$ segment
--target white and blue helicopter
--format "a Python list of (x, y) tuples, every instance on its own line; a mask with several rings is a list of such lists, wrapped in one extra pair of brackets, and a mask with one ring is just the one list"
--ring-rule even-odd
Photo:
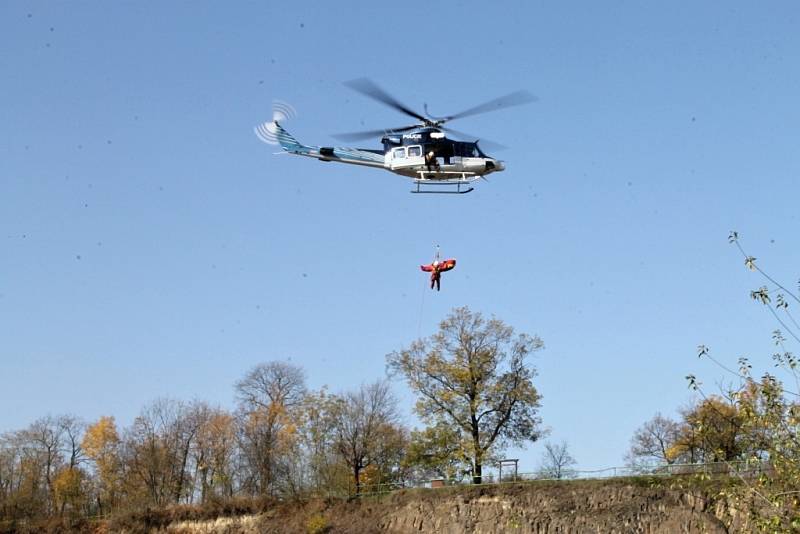
[[(416, 187), (411, 193), (467, 193), (473, 190), (472, 183), (491, 173), (505, 170), (504, 162), (485, 154), (478, 145), (478, 141), (471, 142), (459, 141), (448, 138), (445, 132), (462, 139), (475, 137), (443, 126), (447, 121), (536, 101), (535, 97), (526, 91), (517, 91), (449, 116), (435, 117), (429, 115), (425, 106), (426, 117), (412, 110), (395, 99), (369, 79), (363, 78), (345, 83), (348, 87), (416, 119), (420, 122), (409, 126), (336, 135), (337, 139), (350, 142), (380, 136), (384, 149), (378, 150), (343, 147), (321, 147), (301, 144), (280, 124), (294, 115), (292, 108), (285, 103), (275, 102), (272, 120), (255, 127), (255, 134), (265, 143), (281, 146), (286, 153), (310, 157), (327, 162), (337, 162), (385, 169), (397, 174), (412, 178)], [(501, 146), (484, 140), (483, 144)]]

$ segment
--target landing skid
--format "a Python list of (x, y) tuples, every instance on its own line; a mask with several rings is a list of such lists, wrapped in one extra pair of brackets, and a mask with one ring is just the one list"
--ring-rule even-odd
[[(416, 194), (467, 194), (475, 189), (470, 185), (481, 178), (473, 173), (445, 171), (417, 171), (419, 177), (414, 179), (416, 189), (409, 192)], [(441, 177), (443, 175), (453, 175), (453, 178)], [(426, 177), (426, 175), (431, 176), (436, 177)]]

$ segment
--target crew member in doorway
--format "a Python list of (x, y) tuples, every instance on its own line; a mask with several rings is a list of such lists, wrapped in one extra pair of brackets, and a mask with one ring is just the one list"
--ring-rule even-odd
[(439, 166), (437, 161), (436, 156), (433, 150), (431, 150), (426, 153), (425, 157), (425, 161), (428, 169), (428, 171), (439, 170)]

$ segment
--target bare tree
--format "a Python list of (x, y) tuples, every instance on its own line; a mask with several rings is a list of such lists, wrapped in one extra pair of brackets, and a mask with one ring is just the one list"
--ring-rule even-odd
[(239, 400), (238, 419), (238, 438), (243, 470), (243, 485), (253, 494), (275, 494), (277, 490), (276, 470), (286, 470), (287, 452), (292, 447), (295, 434), (296, 412), (299, 408), (306, 392), (304, 371), (299, 367), (287, 362), (276, 361), (261, 364), (252, 369), (234, 386)]
[(46, 485), (47, 495), (47, 514), (52, 514), (56, 506), (54, 486), (54, 477), (63, 458), (62, 454), (63, 438), (63, 429), (58, 417), (47, 416), (37, 420), (19, 435), (23, 440), (27, 458), (35, 458), (34, 462), (41, 467), (41, 474)]
[(83, 434), (86, 428), (85, 422), (73, 415), (64, 415), (57, 418), (57, 423), (62, 435), (65, 458), (69, 468), (73, 469), (86, 460), (81, 444)]
[(132, 482), (141, 484), (146, 490), (149, 502), (158, 505), (181, 502), (182, 498), (190, 498), (191, 476), (188, 469), (190, 454), (198, 429), (198, 425), (190, 406), (182, 402), (169, 399), (158, 399), (144, 409), (127, 432), (124, 442), (127, 469), (129, 469)]
[(631, 440), (631, 446), (626, 458), (629, 464), (634, 466), (643, 462), (651, 461), (664, 462), (670, 464), (676, 460), (677, 456), (672, 449), (679, 439), (681, 431), (681, 424), (656, 412), (654, 417), (636, 430)]
[(384, 434), (391, 431), (397, 423), (397, 403), (391, 392), (387, 381), (380, 381), (367, 385), (362, 385), (358, 391), (345, 393), (337, 400), (334, 417), (335, 447), (351, 471), (357, 495), (361, 492), (361, 473), (368, 466), (377, 461), (383, 451), (379, 450)]
[(568, 445), (565, 440), (557, 444), (549, 442), (545, 442), (545, 450), (542, 457), (542, 464), (539, 471), (540, 478), (554, 479), (575, 478), (575, 472), (571, 467), (577, 463), (568, 450)]
[(252, 369), (240, 380), (235, 385), (237, 396), (241, 404), (250, 409), (258, 407), (269, 409), (276, 406), (289, 407), (296, 406), (301, 402), (306, 391), (305, 382), (305, 373), (302, 368), (291, 363), (280, 361), (274, 361), (260, 364)]

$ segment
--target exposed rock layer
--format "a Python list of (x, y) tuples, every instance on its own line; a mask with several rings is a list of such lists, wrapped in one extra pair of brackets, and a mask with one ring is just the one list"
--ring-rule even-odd
[(233, 534), (314, 532), (345, 533), (459, 533), (487, 534), (516, 533), (522, 534), (603, 533), (722, 533), (747, 529), (745, 524), (732, 525), (732, 515), (722, 501), (716, 498), (719, 489), (716, 484), (706, 485), (701, 489), (687, 489), (682, 485), (659, 482), (615, 480), (535, 483), (497, 486), (446, 488), (433, 490), (409, 490), (378, 498), (371, 497), (346, 501), (332, 499), (280, 505), (264, 514), (204, 521), (177, 522), (150, 532), (168, 532), (174, 534)]

